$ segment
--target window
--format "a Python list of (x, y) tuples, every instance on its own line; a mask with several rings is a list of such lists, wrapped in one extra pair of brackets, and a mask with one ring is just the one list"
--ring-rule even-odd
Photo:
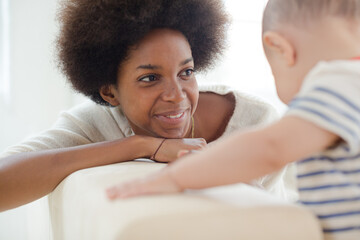
[(10, 47), (9, 20), (10, 22), (9, 15), (9, 0), (0, 0), (0, 100), (4, 101), (5, 103), (9, 103), (10, 99)]
[(227, 50), (219, 62), (215, 64), (215, 68), (204, 75), (199, 74), (198, 78), (201, 83), (205, 83), (210, 81), (223, 83), (232, 86), (241, 91), (260, 97), (274, 105), (280, 113), (287, 109), (285, 105), (281, 103), (276, 94), (275, 86), (270, 68), (263, 51), (262, 40), (262, 16), (267, 0), (224, 0), (226, 9), (231, 18), (231, 23), (228, 34)]

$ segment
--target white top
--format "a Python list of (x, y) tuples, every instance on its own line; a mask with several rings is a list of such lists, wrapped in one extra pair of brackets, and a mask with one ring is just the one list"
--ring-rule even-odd
[[(62, 113), (57, 121), (52, 128), (43, 132), (37, 136), (32, 137), (15, 146), (8, 148), (5, 152), (1, 154), (0, 158), (6, 156), (22, 152), (28, 152), (49, 149), (62, 148), (98, 142), (114, 140), (130, 136), (134, 134), (125, 116), (122, 112), (120, 107), (113, 107), (101, 106), (89, 100), (88, 101), (67, 111)], [(236, 130), (248, 127), (267, 124), (275, 120), (277, 116), (275, 109), (268, 104), (256, 98), (222, 85), (208, 85), (199, 87), (200, 92), (213, 92), (222, 95), (230, 93), (234, 94), (236, 102), (234, 112), (230, 120), (222, 137), (230, 134)], [(293, 169), (285, 168), (276, 174), (273, 174), (260, 179), (256, 184), (262, 186), (271, 192), (284, 198), (293, 200), (297, 197), (295, 191), (295, 174)]]
[[(120, 107), (110, 107), (99, 105), (89, 100), (88, 101), (60, 114), (59, 118), (51, 129), (45, 131), (36, 136), (27, 139), (18, 145), (8, 148), (2, 156), (9, 155), (17, 153), (68, 147), (105, 141), (109, 141), (131, 136), (134, 134), (125, 116), (122, 112)], [(236, 101), (235, 109), (226, 129), (223, 136), (230, 134), (235, 130), (247, 127), (269, 123), (277, 118), (277, 113), (270, 105), (260, 100), (222, 85), (199, 86), (201, 92), (212, 92), (223, 95), (230, 93), (234, 94)]]
[(300, 201), (314, 211), (321, 222), (326, 239), (360, 239), (360, 112), (360, 61), (347, 61), (321, 62), (308, 74), (298, 95), (290, 104), (286, 115), (294, 115), (312, 122), (320, 127), (332, 132), (341, 137), (343, 141), (324, 151), (297, 163), (297, 179), (300, 196)]

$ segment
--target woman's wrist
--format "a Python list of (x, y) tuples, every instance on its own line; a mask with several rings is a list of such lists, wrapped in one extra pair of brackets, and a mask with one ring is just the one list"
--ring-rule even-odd
[(132, 140), (134, 145), (137, 152), (136, 155), (137, 155), (136, 158), (149, 158), (154, 155), (155, 152), (163, 140), (162, 138), (158, 138), (147, 136), (137, 135), (135, 135), (129, 138), (133, 138)]

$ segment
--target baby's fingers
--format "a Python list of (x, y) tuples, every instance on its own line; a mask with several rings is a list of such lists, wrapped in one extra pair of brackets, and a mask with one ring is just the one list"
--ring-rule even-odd
[(108, 199), (113, 200), (117, 198), (118, 194), (117, 188), (116, 187), (113, 187), (106, 189), (106, 194), (108, 198)]
[(200, 151), (196, 150), (181, 150), (177, 153), (177, 157), (179, 158), (192, 153), (196, 153)]
[(111, 200), (121, 198), (121, 199), (139, 196), (144, 195), (157, 194), (172, 193), (181, 192), (182, 190), (171, 178), (168, 171), (163, 171), (160, 172), (142, 179), (136, 180), (121, 184), (117, 186), (109, 188), (106, 191), (107, 197)]
[(184, 156), (190, 153), (190, 150), (181, 150), (177, 153), (177, 157), (179, 158)]
[(106, 189), (106, 193), (108, 198), (111, 200), (117, 199), (121, 199), (138, 196), (139, 195), (145, 194), (141, 189), (141, 184), (137, 182), (131, 182), (123, 184), (113, 187)]

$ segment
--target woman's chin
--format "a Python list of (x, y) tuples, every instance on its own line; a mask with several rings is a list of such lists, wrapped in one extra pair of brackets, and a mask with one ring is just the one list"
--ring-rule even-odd
[(177, 139), (184, 138), (188, 138), (189, 136), (189, 132), (192, 130), (189, 130), (189, 126), (191, 129), (191, 123), (188, 123), (191, 121), (183, 119), (180, 123), (176, 124), (158, 124), (156, 134), (157, 135), (160, 137), (167, 138), (171, 139), (172, 138)]
[(186, 133), (162, 133), (160, 136), (160, 137), (170, 139), (177, 139), (186, 138)]

